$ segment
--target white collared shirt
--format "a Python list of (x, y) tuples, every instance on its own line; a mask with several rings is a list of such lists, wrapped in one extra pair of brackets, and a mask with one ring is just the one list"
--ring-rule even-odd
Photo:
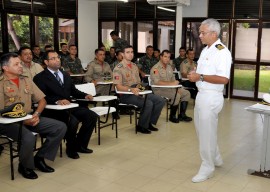
[(53, 75), (54, 76), (56, 75), (53, 73), (57, 72), (62, 82), (64, 83), (64, 79), (63, 74), (60, 70), (56, 71), (54, 71), (49, 68), (47, 68)]

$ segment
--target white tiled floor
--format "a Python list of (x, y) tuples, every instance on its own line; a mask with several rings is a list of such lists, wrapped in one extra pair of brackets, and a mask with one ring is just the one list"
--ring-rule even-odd
[[(25, 179), (15, 171), (15, 180), (11, 182), (10, 177), (8, 156), (2, 155), (0, 158), (0, 187), (2, 192), (46, 192), (50, 191), (67, 192), (87, 192), (91, 191), (98, 192), (198, 192), (202, 191), (213, 192), (264, 192), (269, 190), (270, 186), (270, 180), (268, 179), (247, 175), (247, 168), (259, 169), (259, 165), (260, 145), (262, 137), (262, 120), (260, 116), (246, 111), (243, 109), (255, 102), (236, 100), (225, 100), (225, 104), (219, 119), (219, 144), (223, 156), (224, 164), (221, 168), (217, 168), (214, 177), (202, 183), (195, 184), (191, 182), (191, 178), (196, 174), (201, 163), (198, 151), (198, 144), (193, 122), (187, 123), (182, 122), (178, 124), (166, 123), (164, 109), (158, 124), (160, 131), (154, 132), (150, 135), (134, 134), (134, 125), (129, 125), (129, 118), (126, 116), (122, 116), (119, 122), (119, 138), (115, 139), (115, 133), (109, 128), (102, 129), (101, 136), (101, 145), (97, 146), (97, 135), (94, 133), (89, 147), (93, 149), (94, 153), (90, 155), (84, 154), (80, 154), (81, 158), (77, 160), (68, 159), (65, 154), (63, 158), (58, 157), (54, 163), (48, 161), (48, 164), (55, 168), (56, 172), (47, 174), (36, 171), (39, 176), (38, 180), (29, 180)], [(193, 116), (193, 104), (189, 106), (188, 114)], [(18, 159), (16, 159), (14, 164), (17, 170)]]

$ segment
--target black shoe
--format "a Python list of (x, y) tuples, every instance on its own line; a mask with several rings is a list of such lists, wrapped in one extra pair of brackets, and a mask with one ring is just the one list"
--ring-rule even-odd
[(55, 171), (54, 170), (54, 169), (46, 164), (44, 160), (45, 159), (37, 156), (35, 156), (34, 159), (35, 167), (42, 172), (50, 173)]
[(79, 159), (80, 158), (79, 154), (75, 151), (74, 151), (67, 149), (66, 148), (66, 153), (69, 158), (75, 159)]
[(149, 126), (148, 130), (153, 131), (158, 131), (159, 129), (155, 127), (151, 124), (149, 124)]
[(192, 118), (185, 115), (179, 115), (179, 121), (183, 121), (188, 122), (192, 121)]
[(24, 178), (31, 179), (37, 179), (38, 177), (38, 176), (33, 170), (33, 169), (26, 168), (19, 163), (18, 170), (18, 171)]
[(82, 147), (78, 147), (77, 150), (77, 152), (84, 153), (93, 153), (93, 150), (91, 149), (86, 148)]
[(179, 119), (174, 116), (172, 118), (170, 115), (169, 121), (173, 122), (174, 123), (179, 123)]
[(151, 134), (151, 131), (142, 127), (138, 126), (137, 127), (137, 132), (139, 132), (145, 134)]

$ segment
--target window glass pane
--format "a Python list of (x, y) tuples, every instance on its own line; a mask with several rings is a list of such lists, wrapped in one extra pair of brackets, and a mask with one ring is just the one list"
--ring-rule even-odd
[(43, 49), (45, 45), (50, 45), (54, 46), (53, 45), (54, 40), (53, 42), (54, 37), (53, 30), (54, 29), (53, 22), (53, 18), (47, 17), (42, 17), (36, 16), (34, 17), (35, 21), (35, 44), (39, 45), (41, 49)]
[(210, 18), (214, 18), (219, 19), (217, 18), (226, 19), (224, 18), (228, 19), (231, 18), (232, 13), (233, 1), (219, 0), (209, 0), (208, 6), (209, 4), (208, 11), (208, 17)]
[(153, 45), (153, 22), (151, 21), (147, 21), (143, 22), (138, 22), (138, 53), (145, 53), (146, 47), (146, 46), (151, 45)]
[(270, 11), (269, 13), (270, 7), (270, 1), (263, 1), (262, 12), (262, 17), (266, 19), (269, 19), (270, 17)]
[(229, 23), (224, 23), (220, 22), (221, 26), (220, 38), (222, 43), (228, 47), (229, 45)]
[(73, 19), (68, 19), (60, 18), (59, 21), (59, 31), (58, 35), (59, 39), (59, 43), (58, 47), (60, 48), (60, 43), (67, 43), (69, 45), (77, 43), (75, 41), (75, 20)]
[(195, 53), (195, 58), (199, 58), (201, 52), (204, 47), (204, 46), (201, 42), (199, 38), (199, 29), (201, 22), (189, 22), (187, 23), (186, 40), (186, 49), (193, 49)]
[[(2, 45), (3, 47), (2, 40), (2, 27), (1, 27), (0, 28), (0, 52), (3, 52), (3, 48)], [(1, 22), (2, 21), (1, 18), (1, 13), (0, 16), (0, 26), (1, 26)]]
[(99, 18), (102, 19), (115, 19), (116, 17), (116, 3), (114, 2), (100, 2), (99, 5)]
[(153, 19), (155, 16), (155, 6), (148, 4), (150, 3), (144, 2), (136, 2), (136, 18), (139, 19)]
[(9, 40), (9, 51), (12, 52), (16, 51), (22, 46), (30, 46), (30, 33), (29, 20), (29, 16), (25, 15), (8, 14), (7, 17), (8, 28)]
[(173, 21), (158, 21), (158, 47), (161, 51), (166, 49), (171, 51), (171, 53), (174, 53), (174, 38), (175, 22)]
[(124, 39), (131, 45), (133, 45), (133, 22), (119, 22), (119, 30), (120, 28), (119, 36), (123, 39)]
[(260, 67), (259, 80), (259, 87), (258, 92), (259, 90), (258, 97), (261, 98), (262, 98), (262, 95), (266, 93), (269, 93), (270, 91), (270, 66), (262, 66)]
[(129, 2), (131, 3), (117, 2), (117, 18), (128, 19), (133, 19), (135, 16), (135, 3)]
[(233, 90), (233, 94), (234, 96), (251, 97), (253, 98), (254, 96), (255, 78), (255, 70), (256, 66), (255, 65), (241, 64), (235, 64), (234, 67), (234, 77)]
[(113, 44), (113, 40), (111, 39), (110, 32), (114, 30), (115, 30), (115, 22), (102, 22), (101, 25), (101, 31), (102, 29), (101, 35), (101, 39), (103, 44), (106, 48), (106, 50), (109, 50), (110, 48)]
[(263, 23), (262, 33), (261, 44), (261, 61), (264, 62), (269, 62), (270, 60), (270, 49), (269, 51), (270, 43), (270, 23)]
[(238, 60), (251, 61), (255, 61), (257, 56), (257, 48), (258, 28), (258, 24), (256, 23), (237, 23), (236, 36), (235, 44), (236, 42), (235, 49), (235, 59)]
[(172, 6), (171, 8), (171, 6), (167, 7), (163, 6), (157, 6), (156, 13), (156, 18), (170, 18), (174, 19), (176, 16), (176, 7)]
[(63, 16), (67, 16), (67, 17), (71, 16), (72, 17), (76, 17), (77, 8), (76, 4), (77, 6), (76, 0), (57, 0), (57, 14)]

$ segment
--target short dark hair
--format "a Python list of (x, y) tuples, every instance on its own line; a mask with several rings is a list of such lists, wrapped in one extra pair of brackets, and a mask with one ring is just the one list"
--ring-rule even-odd
[(19, 57), (18, 54), (17, 54), (13, 52), (9, 52), (11, 53), (7, 53), (3, 54), (0, 58), (0, 62), (1, 68), (2, 70), (3, 66), (7, 66), (9, 64), (10, 58), (15, 58)]
[(116, 31), (111, 31), (110, 34), (110, 36), (115, 35), (115, 36), (119, 36), (119, 33)]
[(67, 43), (60, 43), (60, 45), (61, 49), (63, 45), (67, 45)]
[(45, 60), (46, 60), (50, 59), (48, 57), (49, 53), (58, 53), (54, 50), (49, 50), (45, 52), (43, 56), (44, 61)]
[(32, 50), (37, 47), (40, 48), (40, 46), (38, 45), (34, 45), (32, 48)]
[(112, 49), (116, 50), (116, 47), (112, 47), (114, 46), (110, 47), (110, 49)]
[(132, 48), (134, 47), (130, 45), (126, 45), (124, 46), (123, 46), (121, 50), (118, 51), (121, 51), (123, 54), (125, 51), (125, 49)]
[(102, 49), (100, 47), (99, 49), (95, 49), (95, 55), (100, 51), (106, 52)]
[(195, 51), (192, 49), (187, 49), (186, 52), (187, 55), (189, 52), (190, 51)]
[(52, 45), (45, 45), (44, 49), (51, 48), (52, 48)]
[(160, 55), (163, 56), (164, 54), (165, 53), (170, 54), (172, 53), (168, 50), (163, 50)]
[(20, 47), (20, 49), (18, 51), (18, 55), (21, 55), (23, 53), (21, 52), (27, 49), (29, 49), (31, 51), (30, 47), (26, 46), (24, 46)]
[(180, 46), (179, 51), (182, 49), (186, 50), (186, 48), (185, 47), (181, 47)]
[(154, 49), (154, 51), (158, 51), (160, 54), (160, 49)]
[(148, 45), (146, 48), (146, 49), (151, 48), (153, 48), (154, 49), (152, 45)]
[(70, 48), (71, 47), (75, 46), (77, 49), (77, 46), (75, 44), (71, 44), (70, 46), (69, 44), (69, 50)]
[(123, 52), (121, 50), (117, 50), (116, 52), (116, 56), (117, 56), (121, 53)]

